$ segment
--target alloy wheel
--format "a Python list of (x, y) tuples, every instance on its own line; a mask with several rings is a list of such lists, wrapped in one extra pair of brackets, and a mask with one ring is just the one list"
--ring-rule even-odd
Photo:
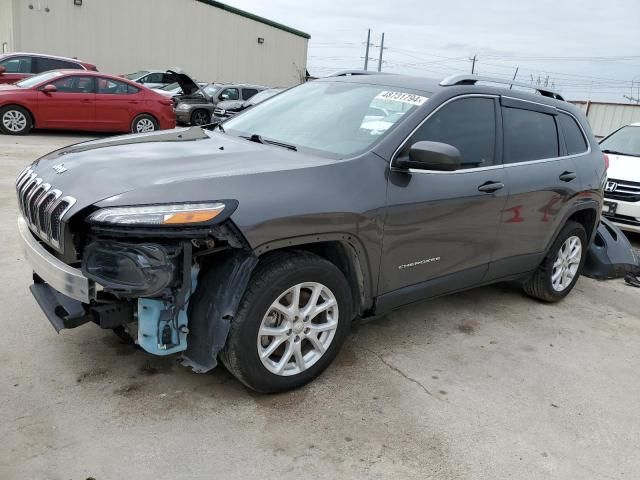
[(27, 119), (25, 115), (21, 112), (17, 110), (9, 110), (5, 112), (2, 118), (2, 123), (5, 128), (10, 131), (15, 133), (20, 132), (26, 128), (27, 124)]
[(136, 127), (136, 132), (139, 133), (146, 133), (155, 131), (155, 126), (154, 122), (150, 119), (146, 118), (142, 118), (137, 122)]
[(579, 237), (575, 236), (571, 236), (565, 240), (558, 252), (555, 260), (553, 266), (551, 281), (553, 289), (558, 292), (562, 292), (572, 283), (578, 271), (582, 256), (582, 243)]
[(193, 123), (198, 126), (206, 124), (208, 120), (208, 116), (206, 112), (200, 111), (199, 111), (194, 114)]
[(284, 292), (271, 304), (262, 320), (258, 334), (257, 343), (258, 355), (263, 365), (272, 373), (283, 376), (296, 375), (310, 368), (323, 356), (331, 344), (335, 335), (339, 319), (338, 303), (334, 294), (324, 285), (314, 282), (306, 282), (295, 285)]

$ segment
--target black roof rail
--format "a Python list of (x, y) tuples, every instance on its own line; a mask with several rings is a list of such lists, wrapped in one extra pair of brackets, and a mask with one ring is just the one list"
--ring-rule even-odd
[(392, 73), (386, 72), (382, 72), (367, 70), (344, 70), (342, 71), (338, 71), (330, 74), (326, 77), (352, 76), (361, 75), (388, 75)]
[(564, 99), (559, 93), (542, 86), (536, 85), (499, 78), (465, 74), (455, 74), (444, 79), (440, 82), (440, 86), (468, 85), (473, 85), (477, 82), (483, 82), (494, 83), (512, 86), (516, 86), (536, 90), (540, 95), (551, 98), (564, 101)]

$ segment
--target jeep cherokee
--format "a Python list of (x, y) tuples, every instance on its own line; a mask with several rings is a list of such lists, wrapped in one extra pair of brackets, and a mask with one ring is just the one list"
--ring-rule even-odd
[[(244, 385), (265, 393), (295, 388), (318, 376), (333, 360), (348, 333), (352, 319), (379, 316), (405, 304), (500, 281), (519, 280), (528, 295), (549, 303), (564, 298), (576, 284), (601, 211), (606, 173), (604, 157), (582, 113), (549, 90), (530, 93), (500, 85), (500, 80), (458, 75), (438, 82), (397, 75), (329, 77), (293, 88), (226, 121), (217, 132), (198, 127), (91, 141), (63, 148), (38, 159), (18, 176), (16, 183), (21, 214), (18, 223), (25, 254), (34, 271), (31, 291), (56, 331), (90, 322), (132, 337), (141, 348), (154, 355), (180, 354), (181, 363), (201, 373), (216, 367), (219, 358)], [(362, 127), (369, 108), (384, 109), (390, 118), (373, 129)]]

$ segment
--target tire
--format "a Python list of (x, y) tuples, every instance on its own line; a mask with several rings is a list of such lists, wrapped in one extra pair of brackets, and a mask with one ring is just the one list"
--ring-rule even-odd
[(147, 114), (140, 114), (133, 119), (131, 126), (131, 133), (146, 133), (155, 131), (159, 129), (159, 125), (157, 120), (151, 115)]
[(202, 109), (198, 109), (191, 113), (190, 124), (199, 126), (204, 125), (211, 123), (211, 114), (206, 110)]
[[(342, 272), (332, 263), (318, 256), (305, 252), (295, 252), (290, 254), (275, 254), (257, 267), (241, 302), (236, 316), (232, 322), (226, 344), (220, 355), (222, 362), (235, 377), (248, 387), (261, 393), (276, 393), (300, 387), (318, 376), (335, 358), (349, 331), (353, 314), (351, 289)], [(297, 321), (272, 308), (276, 302), (288, 303), (297, 287), (301, 285), (298, 302), (302, 307)], [(314, 289), (319, 292), (318, 301), (314, 304), (320, 308), (327, 303), (322, 312), (305, 321), (304, 310), (311, 302)], [(258, 335), (261, 330), (270, 327), (282, 332), (278, 336)], [(280, 345), (262, 361), (259, 348), (263, 353), (275, 344)], [(214, 295), (215, 286), (207, 285), (207, 295)], [(278, 364), (284, 365), (277, 374)], [(312, 335), (316, 338), (314, 344), (310, 339)], [(299, 347), (300, 355), (293, 353)], [(336, 326), (329, 328), (336, 321)], [(288, 360), (283, 359), (288, 354)], [(322, 349), (315, 346), (322, 345)]]
[[(540, 265), (533, 275), (524, 282), (523, 289), (527, 295), (545, 302), (555, 302), (559, 301), (568, 295), (575, 285), (582, 271), (588, 247), (585, 228), (579, 223), (570, 220), (563, 228)], [(573, 246), (576, 240), (579, 241), (580, 252), (575, 251)], [(563, 270), (568, 272), (566, 278), (562, 274)], [(560, 258), (563, 254), (567, 256), (564, 261)], [(559, 262), (559, 267), (555, 264)]]
[(32, 117), (29, 111), (22, 107), (17, 105), (9, 105), (0, 109), (0, 130), (4, 133), (10, 135), (25, 135), (29, 133), (33, 127), (33, 122)]

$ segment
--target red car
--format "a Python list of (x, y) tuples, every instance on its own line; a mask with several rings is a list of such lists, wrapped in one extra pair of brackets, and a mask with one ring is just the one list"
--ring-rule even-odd
[(11, 85), (0, 85), (0, 130), (7, 134), (19, 135), (28, 133), (32, 128), (141, 133), (162, 129), (175, 128), (175, 116), (172, 100), (163, 95), (141, 85), (122, 78), (91, 71), (65, 70), (55, 70), (30, 77)]
[(72, 69), (98, 71), (95, 65), (75, 59), (41, 54), (15, 52), (15, 53), (0, 55), (0, 84), (7, 83), (13, 83), (36, 74), (48, 71), (62, 69)]

